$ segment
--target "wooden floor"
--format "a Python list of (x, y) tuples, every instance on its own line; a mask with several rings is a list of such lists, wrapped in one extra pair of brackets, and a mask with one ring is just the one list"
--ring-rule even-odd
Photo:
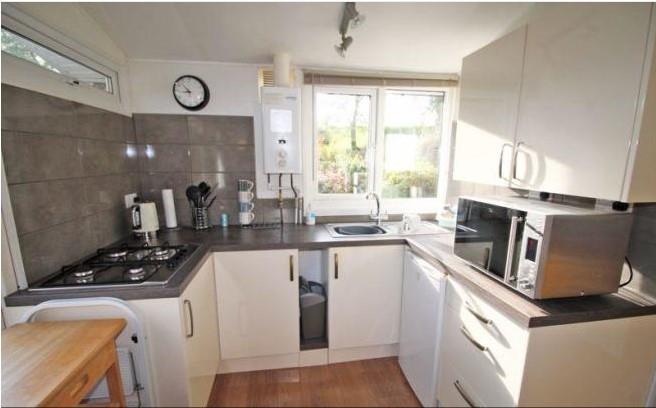
[(213, 406), (373, 406), (420, 407), (419, 403), (402, 373), (396, 357), (310, 367), (217, 375), (208, 405)]

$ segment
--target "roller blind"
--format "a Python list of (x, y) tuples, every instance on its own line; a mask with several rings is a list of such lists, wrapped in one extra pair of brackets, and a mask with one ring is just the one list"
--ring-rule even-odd
[(304, 72), (304, 84), (321, 85), (346, 86), (382, 86), (415, 87), (457, 87), (458, 81), (454, 79), (426, 78), (398, 77), (390, 76), (358, 75), (334, 73)]

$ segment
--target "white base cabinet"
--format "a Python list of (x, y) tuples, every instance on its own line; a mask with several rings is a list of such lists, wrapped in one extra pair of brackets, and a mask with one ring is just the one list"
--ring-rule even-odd
[(330, 349), (340, 349), (394, 344), (399, 343), (404, 245), (382, 245), (381, 246), (337, 247), (328, 249), (328, 336)]
[(218, 315), (220, 331), (220, 351), (222, 360), (281, 355), (300, 352), (299, 323), (299, 308), (298, 253), (296, 249), (279, 250), (220, 252), (214, 254)]
[(443, 334), (440, 350), (440, 368), (438, 384), (438, 401), (444, 406), (642, 406), (646, 404), (653, 372), (653, 363), (656, 359), (656, 316), (647, 316), (533, 328), (529, 329), (520, 326), (504, 314), (453, 280), (449, 279)]

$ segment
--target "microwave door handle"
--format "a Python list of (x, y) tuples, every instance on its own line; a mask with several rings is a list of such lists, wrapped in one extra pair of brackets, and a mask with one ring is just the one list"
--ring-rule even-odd
[(504, 275), (504, 282), (509, 284), (512, 273), (514, 253), (515, 249), (515, 244), (517, 233), (517, 227), (519, 222), (524, 220), (520, 217), (516, 216), (512, 216), (508, 242), (508, 247), (505, 266)]

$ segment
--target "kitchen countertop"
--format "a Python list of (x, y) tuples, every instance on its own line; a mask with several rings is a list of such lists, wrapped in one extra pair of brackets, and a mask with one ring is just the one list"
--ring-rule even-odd
[(112, 288), (56, 289), (45, 291), (20, 291), (5, 297), (6, 306), (24, 306), (37, 304), (46, 300), (106, 296), (115, 297), (126, 300), (174, 297), (179, 297), (197, 271), (212, 252), (249, 250), (263, 250), (296, 248), (302, 250), (324, 249), (329, 247), (379, 245), (408, 244), (412, 250), (430, 262), (441, 265), (458, 281), (526, 327), (535, 327), (656, 314), (656, 304), (643, 302), (630, 296), (630, 292), (622, 289), (616, 294), (575, 298), (534, 301), (515, 292), (489, 277), (477, 271), (452, 254), (453, 235), (445, 230), (444, 234), (371, 237), (333, 238), (322, 225), (309, 226), (285, 225), (284, 229), (254, 230), (232, 227), (227, 229), (216, 228), (206, 231), (196, 231), (187, 228), (160, 232), (158, 240), (176, 244), (196, 243), (200, 246), (164, 286), (143, 286)]

